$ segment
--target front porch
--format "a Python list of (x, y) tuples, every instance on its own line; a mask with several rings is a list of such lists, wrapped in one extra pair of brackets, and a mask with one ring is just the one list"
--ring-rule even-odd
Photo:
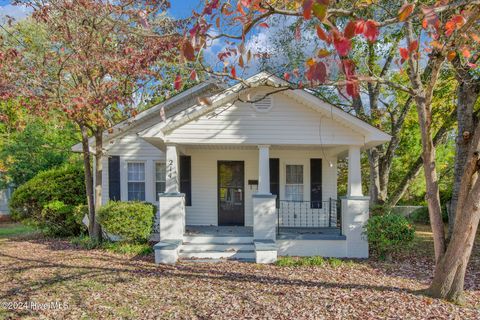
[[(337, 180), (336, 166), (338, 154), (327, 153), (309, 148), (300, 153), (298, 148), (290, 150), (260, 144), (255, 148), (245, 146), (241, 151), (235, 148), (225, 149), (204, 149), (199, 147), (166, 145), (166, 192), (159, 195), (159, 243), (156, 247), (156, 262), (161, 263), (174, 263), (180, 258), (188, 259), (197, 258), (253, 260), (259, 263), (270, 263), (276, 261), (278, 255), (345, 257), (368, 258), (368, 243), (362, 235), (364, 225), (368, 218), (368, 198), (363, 196), (361, 186), (360, 161), (360, 146), (348, 146), (348, 195), (340, 200), (336, 199)], [(182, 168), (177, 166), (180, 150), (191, 159), (189, 195), (181, 190)], [(271, 167), (272, 162), (280, 173), (274, 183)]]
[[(285, 239), (310, 240), (344, 240), (345, 238), (341, 233), (341, 229), (334, 227), (330, 228), (314, 227), (279, 227), (277, 233), (277, 239), (287, 240)], [(253, 227), (237, 226), (186, 226), (186, 230), (184, 236), (204, 236), (227, 237), (253, 237)]]

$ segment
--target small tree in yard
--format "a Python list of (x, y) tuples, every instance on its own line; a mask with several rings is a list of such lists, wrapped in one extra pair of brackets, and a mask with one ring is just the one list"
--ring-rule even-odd
[[(22, 55), (22, 63), (17, 65), (19, 79), (15, 81), (19, 95), (29, 99), (28, 107), (45, 116), (52, 110), (61, 114), (78, 125), (82, 138), (86, 190), (89, 208), (89, 233), (92, 238), (101, 238), (100, 228), (95, 215), (102, 203), (102, 160), (104, 155), (103, 140), (104, 131), (121, 117), (136, 114), (135, 108), (131, 107), (134, 93), (151, 83), (161, 71), (155, 67), (158, 61), (169, 62), (174, 61), (174, 54), (179, 38), (176, 32), (178, 24), (165, 16), (164, 12), (169, 4), (165, 0), (145, 1), (122, 1), (108, 2), (97, 0), (74, 1), (66, 0), (43, 1), (22, 1), (34, 8), (33, 17), (40, 30), (44, 30), (46, 41), (40, 49), (20, 45), (18, 49)], [(93, 147), (89, 140), (90, 133), (94, 137), (95, 175), (95, 186), (93, 186), (93, 176), (91, 168), (91, 152)]]
[[(365, 83), (390, 87), (408, 94), (416, 105), (422, 142), (422, 158), (426, 181), (427, 199), (432, 230), (434, 235), (435, 265), (434, 277), (428, 291), (432, 296), (450, 299), (458, 302), (462, 302), (465, 271), (470, 256), (480, 217), (480, 179), (477, 179), (480, 159), (480, 125), (478, 121), (471, 123), (473, 108), (478, 95), (461, 100), (469, 106), (457, 106), (467, 110), (468, 117), (457, 117), (459, 128), (472, 128), (458, 133), (467, 140), (463, 160), (456, 159), (457, 176), (459, 180), (455, 211), (455, 223), (448, 244), (445, 235), (442, 219), (436, 165), (435, 141), (432, 128), (432, 97), (442, 68), (450, 67), (448, 63), (457, 64), (456, 69), (471, 76), (478, 72), (480, 11), (480, 1), (440, 1), (436, 3), (396, 2), (396, 7), (390, 10), (393, 1), (380, 1), (334, 2), (327, 0), (248, 0), (232, 1), (206, 0), (203, 10), (198, 13), (189, 33), (190, 39), (183, 47), (184, 56), (193, 59), (214, 39), (224, 38), (228, 41), (225, 49), (217, 55), (222, 67), (204, 66), (206, 70), (217, 76), (242, 81), (242, 72), (253, 58), (266, 55), (261, 52), (254, 52), (245, 45), (253, 31), (269, 27), (273, 16), (288, 16), (293, 22), (295, 37), (300, 38), (305, 29), (313, 26), (317, 36), (323, 43), (314, 56), (307, 58), (302, 69), (294, 68), (282, 75), (290, 84), (279, 90), (330, 85), (337, 87), (342, 95), (350, 96), (353, 102), (360, 99), (360, 84)], [(407, 75), (407, 82), (393, 81), (384, 77), (381, 71), (369, 69), (365, 74), (358, 73), (360, 69), (351, 58), (353, 43), (359, 41), (374, 43), (387, 32), (393, 29), (404, 33), (395, 62), (402, 73)], [(212, 32), (214, 26), (223, 32)]]

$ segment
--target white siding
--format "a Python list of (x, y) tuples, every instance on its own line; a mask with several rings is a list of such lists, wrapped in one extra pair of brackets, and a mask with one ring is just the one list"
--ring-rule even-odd
[(163, 157), (163, 152), (151, 144), (140, 138), (135, 134), (130, 134), (124, 136), (120, 138), (114, 139), (110, 144), (105, 147), (109, 155), (127, 156), (134, 157)]
[(322, 114), (292, 99), (281, 93), (277, 93), (273, 96), (273, 108), (267, 112), (258, 112), (253, 108), (252, 104), (237, 102), (233, 105), (228, 105), (217, 109), (213, 112), (203, 116), (167, 133), (166, 142), (201, 144), (213, 144), (217, 143), (230, 144), (270, 144), (293, 145), (363, 145), (365, 141), (364, 136), (350, 128), (332, 119), (330, 114)]
[(104, 204), (109, 201), (108, 184), (108, 156), (120, 156), (120, 169), (121, 191), (121, 201), (128, 201), (127, 182), (127, 165), (129, 161), (140, 162), (145, 162), (146, 201), (153, 203), (158, 205), (158, 197), (155, 193), (155, 162), (160, 161), (165, 161), (165, 156), (163, 152), (154, 146), (140, 138), (134, 134), (130, 134), (117, 139), (113, 143), (106, 146), (107, 154), (103, 161), (102, 190), (102, 203)]
[[(230, 161), (244, 161), (245, 167), (245, 225), (251, 226), (253, 222), (252, 196), (257, 190), (256, 186), (248, 187), (248, 180), (258, 180), (258, 150), (208, 149), (191, 149), (186, 150), (192, 161), (192, 206), (186, 208), (186, 221), (188, 225), (217, 225), (218, 215), (218, 200), (217, 161), (221, 160)], [(290, 164), (302, 164), (304, 168), (304, 201), (310, 201), (310, 158), (323, 158), (322, 167), (323, 199), (337, 198), (337, 171), (336, 158), (324, 158), (322, 150), (280, 150), (270, 149), (270, 158), (280, 158), (280, 198), (284, 198), (285, 188), (285, 165)], [(328, 166), (331, 160), (333, 167)]]

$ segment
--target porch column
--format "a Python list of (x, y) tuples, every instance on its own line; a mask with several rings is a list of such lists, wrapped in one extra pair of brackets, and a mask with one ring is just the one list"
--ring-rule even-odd
[(363, 234), (363, 229), (369, 218), (369, 197), (364, 197), (362, 192), (361, 175), (361, 169), (360, 146), (350, 146), (348, 154), (348, 187), (347, 196), (341, 199), (341, 213), (342, 233), (346, 238), (345, 257), (356, 258), (367, 258), (369, 253), (368, 246), (368, 242), (366, 238)]
[(178, 154), (176, 145), (166, 145), (166, 174), (165, 193), (179, 193), (178, 170)]
[(269, 145), (259, 145), (259, 164), (258, 187), (258, 193), (256, 194), (261, 194), (270, 195), (270, 176), (269, 171), (270, 173), (269, 164)]
[(176, 145), (166, 145), (166, 180), (165, 193), (159, 194), (159, 232), (160, 242), (154, 246), (155, 254), (155, 262), (160, 263), (171, 264), (176, 262), (178, 258), (178, 251), (182, 243), (185, 230), (185, 195), (179, 192), (178, 165), (178, 154)]
[(360, 150), (360, 146), (350, 146), (348, 153), (348, 188), (347, 195), (348, 197), (357, 196), (363, 196), (362, 190), (361, 175), (361, 167)]

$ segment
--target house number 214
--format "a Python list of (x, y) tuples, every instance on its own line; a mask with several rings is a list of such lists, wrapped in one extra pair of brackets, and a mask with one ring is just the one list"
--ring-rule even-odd
[(173, 160), (169, 160), (168, 163), (168, 177), (171, 178), (172, 178), (174, 170), (175, 169), (174, 166)]

